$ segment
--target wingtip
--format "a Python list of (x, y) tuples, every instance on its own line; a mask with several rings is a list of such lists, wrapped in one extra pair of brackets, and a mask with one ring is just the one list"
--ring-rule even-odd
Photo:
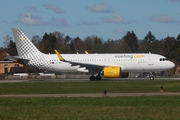
[(64, 59), (56, 49), (54, 50), (59, 59), (59, 60), (63, 61)]
[(88, 54), (87, 50), (86, 52), (85, 50), (85, 54)]

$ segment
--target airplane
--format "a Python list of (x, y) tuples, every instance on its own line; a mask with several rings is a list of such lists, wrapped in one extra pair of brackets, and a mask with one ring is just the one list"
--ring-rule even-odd
[[(56, 49), (55, 52), (57, 54), (46, 54), (39, 51), (25, 34), (20, 28), (12, 28), (13, 35), (15, 40), (16, 48), (17, 48), (18, 56), (12, 56), (11, 60), (17, 61), (17, 62), (40, 69), (51, 71), (56, 73), (61, 72), (84, 72), (89, 73), (92, 75), (88, 78), (92, 81), (97, 80), (102, 80), (101, 75), (103, 75), (105, 79), (106, 78), (124, 78), (129, 76), (129, 72), (148, 72), (163, 71), (168, 70), (174, 68), (175, 64), (167, 59), (167, 58), (163, 56), (158, 54), (144, 53), (124, 53), (118, 54), (120, 53), (108, 54), (60, 54)], [(150, 76), (150, 79), (154, 79), (154, 76)]]

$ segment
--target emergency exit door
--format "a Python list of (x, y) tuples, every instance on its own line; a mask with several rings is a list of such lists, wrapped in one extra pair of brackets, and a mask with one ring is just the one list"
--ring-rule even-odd
[(149, 54), (148, 63), (148, 65), (154, 65), (154, 56), (151, 54)]

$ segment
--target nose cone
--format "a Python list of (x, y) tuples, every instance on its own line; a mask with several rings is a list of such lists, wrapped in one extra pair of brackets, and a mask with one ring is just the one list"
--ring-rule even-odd
[(168, 69), (171, 69), (175, 67), (175, 64), (173, 62), (169, 61), (168, 67), (170, 68)]

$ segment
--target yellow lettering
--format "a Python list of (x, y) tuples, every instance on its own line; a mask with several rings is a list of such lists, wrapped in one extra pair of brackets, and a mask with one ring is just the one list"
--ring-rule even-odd
[(145, 56), (143, 55), (134, 55), (134, 58), (145, 58)]

